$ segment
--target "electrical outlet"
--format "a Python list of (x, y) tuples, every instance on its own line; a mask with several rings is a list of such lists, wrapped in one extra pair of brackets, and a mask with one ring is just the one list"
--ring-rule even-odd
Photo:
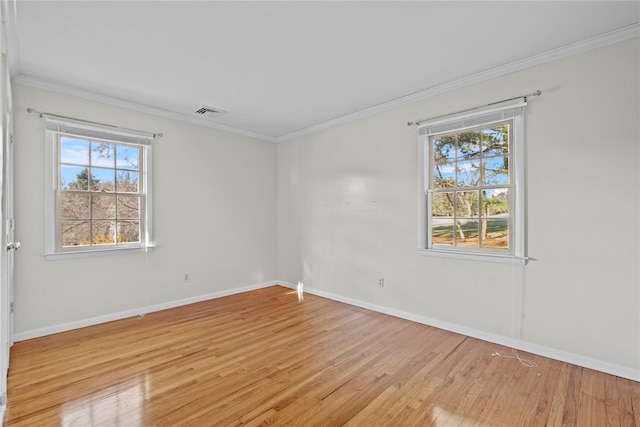
[(184, 276), (184, 282), (189, 282), (190, 280), (190, 273), (185, 273)]
[(382, 276), (378, 278), (378, 283), (379, 287), (384, 287), (384, 276), (383, 278)]

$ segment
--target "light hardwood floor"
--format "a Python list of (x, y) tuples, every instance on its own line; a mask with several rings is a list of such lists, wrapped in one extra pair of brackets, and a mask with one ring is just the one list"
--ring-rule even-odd
[(510, 350), (490, 343), (307, 294), (300, 303), (295, 291), (276, 286), (236, 295), (14, 344), (8, 383), (8, 403), (5, 426), (251, 426), (268, 425), (323, 426), (640, 426), (640, 383), (526, 353), (520, 355), (537, 362), (538, 368), (525, 368), (515, 360), (492, 356), (493, 351), (510, 356)]

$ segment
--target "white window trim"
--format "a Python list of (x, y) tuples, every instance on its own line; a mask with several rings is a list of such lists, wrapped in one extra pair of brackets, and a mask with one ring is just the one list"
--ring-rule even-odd
[[(83, 258), (108, 255), (116, 255), (152, 252), (155, 247), (153, 240), (153, 219), (152, 208), (153, 204), (152, 177), (152, 138), (146, 135), (124, 132), (96, 126), (89, 126), (71, 121), (46, 118), (45, 125), (44, 152), (45, 156), (44, 181), (45, 250), (43, 255), (46, 260), (59, 260), (73, 258)], [(108, 139), (115, 142), (134, 143), (144, 146), (142, 164), (144, 204), (143, 210), (144, 220), (144, 227), (141, 231), (141, 244), (108, 247), (80, 248), (71, 250), (59, 251), (56, 244), (58, 229), (56, 222), (56, 194), (58, 187), (58, 163), (56, 145), (56, 136), (58, 132), (67, 132), (92, 137)]]
[[(528, 260), (526, 248), (525, 157), (524, 132), (524, 107), (527, 101), (520, 101), (515, 103), (506, 104), (465, 114), (451, 116), (421, 123), (418, 127), (419, 135), (419, 230), (418, 254), (422, 255), (451, 259), (506, 263), (527, 264)], [(509, 119), (513, 119), (513, 128), (511, 132), (512, 144), (512, 159), (515, 164), (511, 171), (511, 178), (513, 185), (513, 220), (512, 240), (513, 248), (512, 254), (499, 254), (488, 251), (472, 251), (461, 248), (450, 249), (442, 248), (428, 248), (428, 236), (430, 215), (428, 209), (429, 174), (431, 173), (431, 160), (429, 156), (429, 137), (433, 135), (476, 127), (482, 125), (500, 122)]]

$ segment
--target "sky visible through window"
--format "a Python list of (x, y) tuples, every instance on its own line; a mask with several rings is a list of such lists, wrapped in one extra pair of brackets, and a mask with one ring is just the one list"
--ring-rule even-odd
[(432, 161), (431, 182), (432, 190), (431, 209), (432, 243), (437, 245), (509, 249), (509, 213), (510, 163), (509, 124), (503, 123), (498, 125), (453, 133), (431, 138)]
[(60, 158), (59, 166), (61, 215), (60, 220), (62, 247), (99, 245), (140, 242), (140, 237), (142, 194), (139, 180), (141, 151), (139, 146), (124, 144), (101, 140), (95, 140), (61, 135), (59, 142)]
[[(105, 185), (114, 184), (114, 171), (119, 175), (126, 171), (129, 180), (138, 181), (139, 147), (97, 141), (92, 141), (64, 136), (61, 139), (60, 157), (61, 161), (61, 189), (68, 189), (71, 184), (78, 182), (78, 177), (87, 172), (90, 166), (91, 172), (91, 177)], [(80, 188), (85, 191), (89, 188)]]

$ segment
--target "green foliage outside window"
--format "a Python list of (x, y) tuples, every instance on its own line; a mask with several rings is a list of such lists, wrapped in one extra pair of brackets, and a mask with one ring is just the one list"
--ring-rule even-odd
[(509, 122), (500, 124), (431, 138), (432, 161), (431, 180), (431, 200), (432, 238), (434, 244), (456, 246), (501, 248), (508, 249), (509, 245), (510, 185), (510, 165)]

